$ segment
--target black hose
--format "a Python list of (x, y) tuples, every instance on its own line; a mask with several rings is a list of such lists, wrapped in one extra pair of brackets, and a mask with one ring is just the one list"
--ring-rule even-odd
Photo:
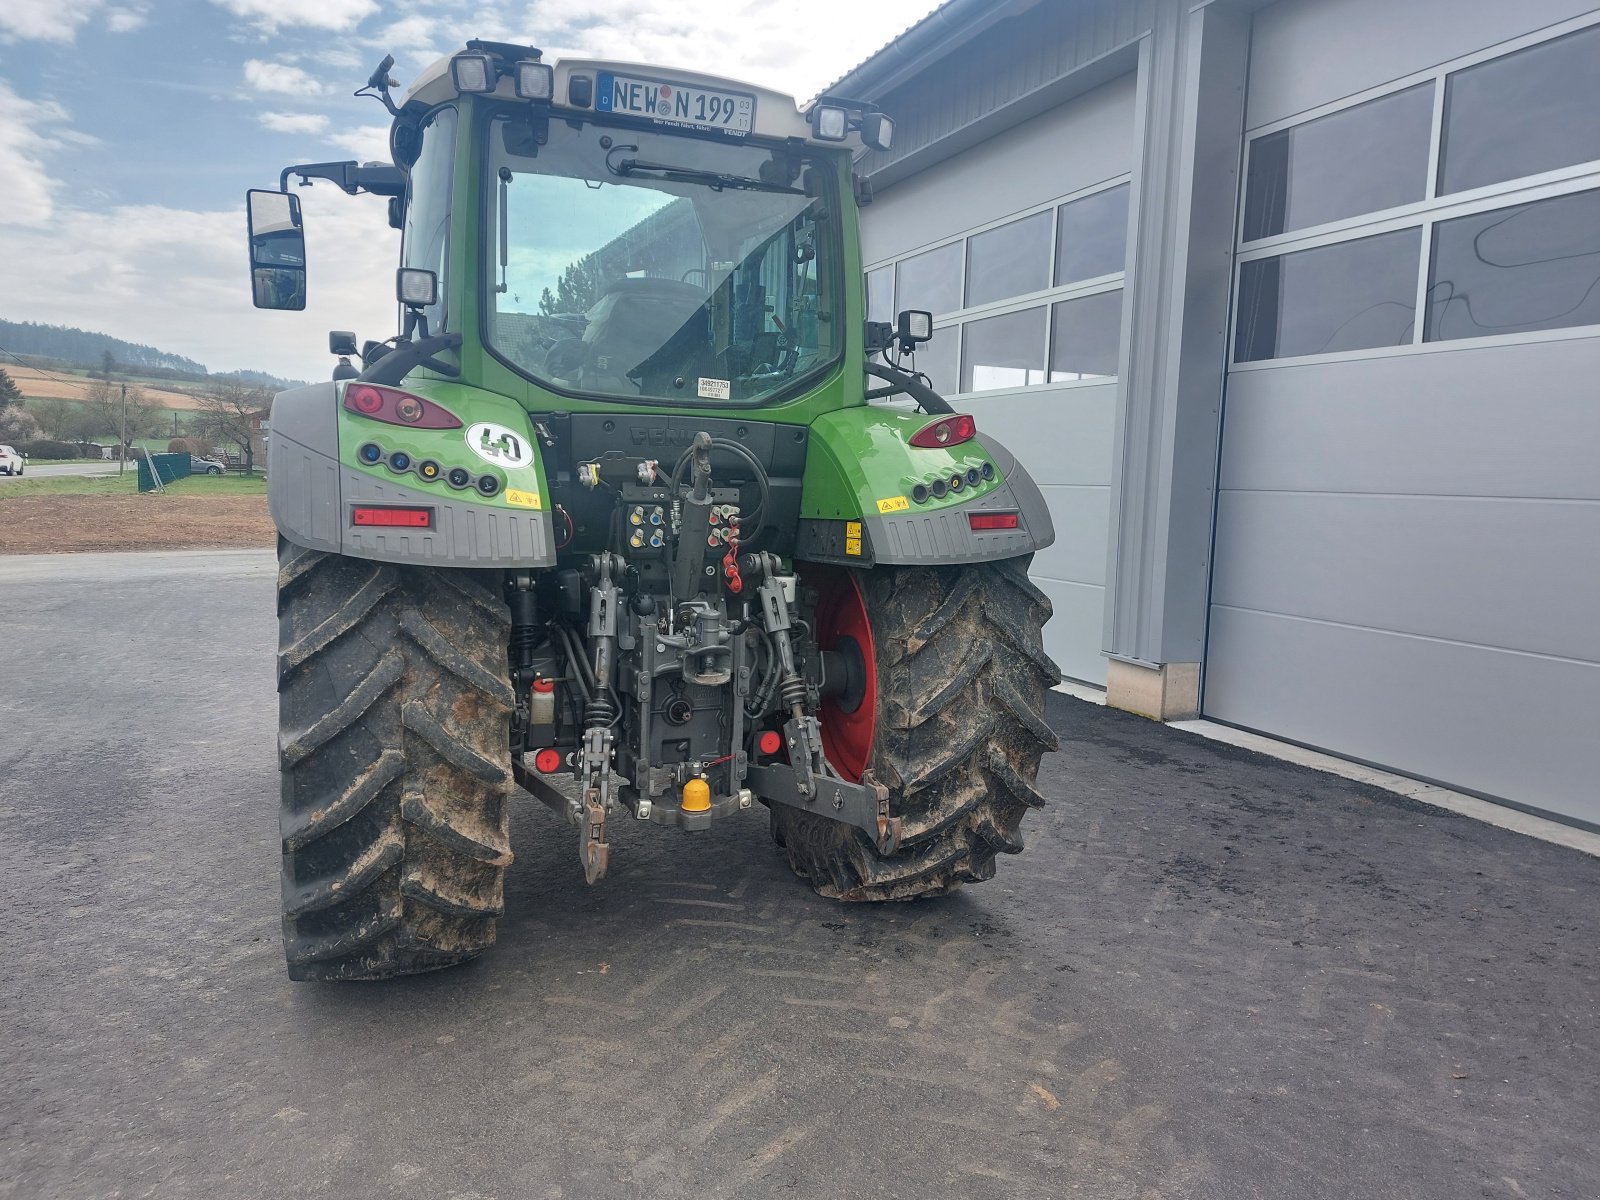
[[(743, 514), (741, 522), (753, 530), (751, 542), (760, 531), (760, 518), (764, 517), (770, 496), (770, 479), (760, 461), (742, 444), (727, 439), (713, 438), (711, 444), (713, 449), (719, 448), (743, 458), (752, 470), (759, 497), (757, 504), (749, 514)], [(692, 450), (686, 450), (675, 465), (670, 477), (671, 489), (676, 493), (680, 485), (680, 474), (692, 456)]]

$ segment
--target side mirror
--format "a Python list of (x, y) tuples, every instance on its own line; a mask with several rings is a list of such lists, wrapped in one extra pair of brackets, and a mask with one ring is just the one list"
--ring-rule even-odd
[(910, 352), (917, 345), (931, 340), (933, 333), (931, 313), (923, 310), (904, 310), (898, 314), (896, 326), (896, 339), (899, 343), (902, 352)]
[(253, 304), (260, 309), (304, 310), (306, 297), (306, 264), (300, 205), (296, 196), (280, 191), (252, 190), (247, 193), (247, 209)]

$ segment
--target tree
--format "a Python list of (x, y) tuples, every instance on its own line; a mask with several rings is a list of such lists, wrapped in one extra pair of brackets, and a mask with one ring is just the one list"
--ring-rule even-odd
[(78, 406), (64, 399), (51, 397), (34, 399), (28, 402), (27, 409), (35, 418), (45, 436), (57, 440), (75, 440), (76, 430), (70, 429), (71, 417), (79, 411)]
[(96, 436), (103, 436), (113, 442), (120, 442), (123, 430), (124, 410), (126, 414), (126, 436), (131, 441), (157, 433), (163, 423), (164, 411), (137, 386), (127, 386), (125, 410), (122, 389), (124, 385), (97, 381), (89, 386), (85, 404), (93, 416), (89, 424)]
[(271, 393), (240, 379), (216, 379), (207, 392), (198, 397), (201, 407), (196, 423), (202, 433), (216, 442), (237, 448), (247, 470), (254, 470), (254, 443), (259, 433), (261, 422), (270, 409)]
[(7, 406), (0, 409), (0, 441), (8, 444), (31, 441), (39, 437), (39, 424), (33, 415), (20, 406)]
[(10, 405), (21, 401), (23, 397), (19, 388), (4, 369), (0, 369), (0, 409), (4, 409)]
[(105, 349), (102, 355), (102, 372), (103, 378), (106, 382), (110, 382), (116, 364), (113, 352), (109, 349)]

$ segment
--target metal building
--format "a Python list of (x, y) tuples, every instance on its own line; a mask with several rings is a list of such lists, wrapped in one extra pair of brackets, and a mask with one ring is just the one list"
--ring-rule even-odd
[(1109, 702), (1162, 718), (1203, 715), (1581, 823), (1600, 827), (1600, 6), (1589, 0), (951, 0), (828, 90), (874, 100), (898, 119), (895, 148), (862, 161), (876, 198), (863, 215), (869, 307), (879, 320), (904, 307), (934, 310), (938, 333), (917, 364), (1023, 458), (1052, 501), (1060, 541), (1034, 564), (1056, 607), (1050, 646), (1068, 677), (1106, 686)]

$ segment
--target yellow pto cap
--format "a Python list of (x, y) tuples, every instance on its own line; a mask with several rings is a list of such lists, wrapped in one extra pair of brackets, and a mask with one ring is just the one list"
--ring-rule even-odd
[(681, 806), (681, 811), (696, 813), (709, 811), (712, 807), (710, 789), (706, 781), (699, 778), (691, 778), (683, 786)]

